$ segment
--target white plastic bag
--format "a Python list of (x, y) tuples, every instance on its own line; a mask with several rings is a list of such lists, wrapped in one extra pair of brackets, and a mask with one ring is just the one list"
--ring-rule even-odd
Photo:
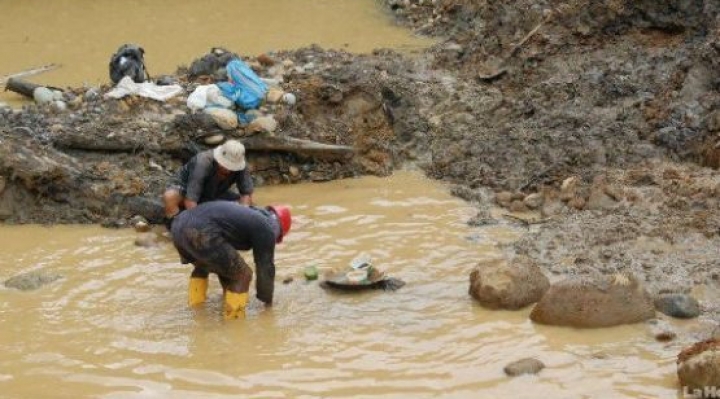
[(187, 102), (187, 106), (191, 109), (195, 111), (203, 109), (207, 107), (213, 107), (228, 108), (232, 107), (233, 103), (223, 95), (218, 86), (214, 84), (202, 85), (197, 87), (188, 97)]
[(224, 96), (222, 92), (218, 86), (213, 84), (208, 88), (207, 93), (207, 107), (212, 107), (229, 108), (233, 107), (233, 103), (231, 100)]
[(207, 91), (210, 85), (201, 85), (196, 88), (188, 97), (187, 101), (187, 105), (190, 109), (196, 111), (205, 108), (207, 101)]
[(159, 86), (151, 82), (135, 83), (129, 76), (124, 76), (115, 87), (104, 96), (111, 98), (118, 99), (128, 95), (137, 95), (161, 101), (165, 101), (181, 93), (182, 91), (182, 87), (178, 85)]

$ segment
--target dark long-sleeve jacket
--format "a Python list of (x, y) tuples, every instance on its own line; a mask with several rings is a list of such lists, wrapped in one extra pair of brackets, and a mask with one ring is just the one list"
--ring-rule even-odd
[(212, 264), (222, 258), (224, 262), (232, 262), (236, 253), (225, 256), (217, 256), (216, 252), (221, 250), (226, 243), (236, 250), (252, 250), (256, 269), (256, 283), (258, 298), (266, 302), (272, 302), (275, 272), (274, 255), (276, 240), (280, 233), (280, 225), (273, 212), (265, 209), (243, 206), (234, 202), (222, 201), (204, 202), (193, 209), (182, 212), (174, 218), (171, 228), (174, 244), (180, 255), (183, 263), (194, 263), (212, 266), (214, 270), (220, 271), (232, 265)]
[(187, 199), (200, 203), (219, 199), (235, 184), (240, 195), (251, 195), (254, 189), (251, 177), (248, 168), (236, 172), (232, 172), (225, 178), (220, 178), (217, 173), (219, 164), (214, 160), (212, 149), (200, 153), (195, 156), (182, 167), (179, 171), (176, 178), (178, 185), (182, 187), (183, 194)]

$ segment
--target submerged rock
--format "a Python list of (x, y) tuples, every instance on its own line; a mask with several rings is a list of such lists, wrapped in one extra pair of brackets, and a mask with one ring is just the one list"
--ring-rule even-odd
[(509, 262), (503, 259), (497, 259), (480, 262), (470, 274), (470, 283), (469, 294), (483, 306), (492, 309), (519, 309), (538, 301), (543, 295), (550, 285), (548, 280), (537, 265), (528, 258), (520, 256)]
[(157, 234), (148, 230), (147, 232), (143, 232), (139, 233), (135, 239), (134, 244), (140, 247), (149, 248), (156, 247), (160, 245), (159, 238)]
[(138, 221), (134, 223), (134, 228), (136, 232), (141, 233), (145, 233), (150, 231), (152, 227), (145, 221)]
[(63, 277), (64, 276), (54, 273), (40, 270), (21, 274), (13, 277), (5, 281), (4, 285), (9, 288), (12, 288), (24, 291), (34, 290), (51, 283)]
[(657, 341), (662, 342), (666, 342), (671, 341), (677, 337), (677, 334), (673, 331), (661, 331), (657, 333), (656, 333), (654, 337)]
[(509, 376), (517, 376), (525, 374), (536, 374), (542, 370), (545, 366), (544, 363), (537, 359), (533, 358), (525, 358), (520, 360), (513, 362), (505, 366), (503, 370)]
[(552, 285), (535, 307), (529, 317), (535, 322), (543, 324), (584, 328), (605, 327), (635, 323), (653, 318), (655, 314), (652, 298), (637, 278), (631, 275), (620, 274), (610, 277), (604, 276), (593, 279), (587, 278), (570, 278)]

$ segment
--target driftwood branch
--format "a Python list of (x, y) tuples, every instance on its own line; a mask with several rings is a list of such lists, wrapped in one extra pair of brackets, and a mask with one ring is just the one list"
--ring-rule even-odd
[(20, 94), (29, 98), (33, 100), (33, 94), (35, 89), (39, 87), (46, 87), (53, 90), (57, 90), (61, 91), (63, 90), (55, 87), (42, 85), (34, 83), (17, 78), (13, 77), (8, 80), (6, 84), (5, 91), (11, 91)]
[(54, 145), (59, 148), (88, 151), (117, 152), (134, 153), (143, 150), (158, 152), (175, 153), (182, 151), (185, 147), (181, 141), (176, 139), (169, 139), (158, 142), (137, 137), (119, 135), (103, 137), (88, 134), (82, 131), (70, 131), (56, 136), (53, 141)]
[(30, 69), (16, 73), (3, 76), (0, 80), (0, 85), (4, 84), (13, 78), (19, 78), (31, 76), (56, 69), (61, 66), (57, 64), (50, 64), (35, 68)]
[(289, 137), (254, 136), (241, 140), (249, 151), (269, 151), (288, 152), (315, 158), (330, 159), (334, 159), (338, 160), (351, 158), (354, 154), (354, 148), (347, 146), (326, 144), (317, 142)]
[(539, 30), (549, 19), (544, 19), (529, 32), (516, 44), (511, 48), (508, 58), (516, 54), (519, 49), (531, 38), (536, 34)]
[(35, 89), (43, 86), (41, 85), (26, 81), (16, 78), (10, 78), (7, 82), (6, 86), (5, 91), (11, 91), (22, 95), (31, 99), (33, 98), (33, 93)]
[[(142, 150), (177, 154), (185, 151), (188, 147), (187, 143), (175, 138), (162, 139), (156, 142), (141, 138), (118, 135), (109, 137), (101, 137), (88, 135), (80, 131), (73, 131), (64, 133), (55, 137), (54, 142), (56, 147), (88, 151), (119, 152), (136, 152)], [(321, 159), (340, 160), (352, 158), (354, 152), (353, 147), (325, 144), (308, 140), (286, 137), (254, 136), (241, 140), (248, 151), (285, 152)]]
[(482, 72), (477, 75), (478, 80), (489, 82), (498, 79), (508, 72), (506, 66), (508, 61), (515, 56), (518, 52), (544, 25), (546, 23), (550, 20), (549, 16), (545, 18), (522, 38), (518, 43), (512, 46), (508, 53), (499, 64), (488, 73), (484, 73)]
[(555, 219), (555, 217), (539, 218), (525, 218), (516, 216), (509, 214), (502, 214), (502, 217), (509, 219), (527, 226), (546, 223)]

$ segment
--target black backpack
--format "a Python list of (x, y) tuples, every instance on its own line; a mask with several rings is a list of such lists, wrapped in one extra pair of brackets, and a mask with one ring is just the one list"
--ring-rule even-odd
[(109, 64), (110, 78), (114, 83), (118, 83), (123, 77), (128, 76), (132, 78), (138, 84), (150, 79), (150, 77), (146, 70), (144, 62), (144, 49), (138, 45), (132, 44), (123, 44), (112, 57)]

